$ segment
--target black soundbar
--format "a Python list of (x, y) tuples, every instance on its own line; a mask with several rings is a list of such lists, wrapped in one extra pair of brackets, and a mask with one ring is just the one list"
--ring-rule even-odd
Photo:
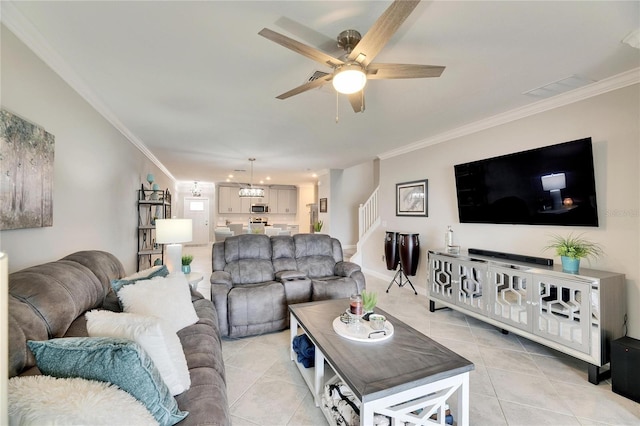
[(515, 261), (526, 263), (531, 263), (539, 265), (553, 266), (553, 259), (529, 256), (510, 253), (498, 252), (487, 250), (481, 249), (469, 248), (468, 251), (469, 254), (473, 254), (490, 257)]

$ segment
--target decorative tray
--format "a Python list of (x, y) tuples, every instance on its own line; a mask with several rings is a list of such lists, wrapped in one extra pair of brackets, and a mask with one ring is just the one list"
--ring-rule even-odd
[(336, 317), (333, 322), (333, 328), (336, 333), (341, 336), (351, 340), (363, 342), (377, 342), (389, 339), (394, 334), (394, 326), (387, 320), (385, 323), (383, 330), (374, 330), (370, 325), (369, 321), (362, 320), (357, 326), (354, 324), (347, 324), (341, 321), (341, 317)]

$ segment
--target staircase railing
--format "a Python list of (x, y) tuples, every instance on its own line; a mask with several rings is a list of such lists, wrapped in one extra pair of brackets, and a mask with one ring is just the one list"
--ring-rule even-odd
[(373, 192), (367, 201), (359, 206), (359, 239), (372, 227), (379, 216), (378, 205), (378, 198), (379, 186)]

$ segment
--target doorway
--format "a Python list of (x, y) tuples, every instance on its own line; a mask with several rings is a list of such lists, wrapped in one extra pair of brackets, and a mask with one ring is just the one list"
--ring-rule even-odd
[(209, 198), (193, 197), (184, 197), (184, 207), (183, 218), (192, 219), (193, 227), (193, 239), (190, 245), (205, 245), (209, 243)]

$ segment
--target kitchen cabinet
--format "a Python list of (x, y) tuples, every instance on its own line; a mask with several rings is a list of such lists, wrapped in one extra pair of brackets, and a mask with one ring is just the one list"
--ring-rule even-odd
[(278, 213), (289, 214), (297, 214), (297, 189), (278, 189), (278, 195), (277, 193), (278, 201)]
[(241, 199), (238, 193), (239, 189), (237, 187), (233, 187), (220, 186), (218, 189), (218, 213), (222, 214), (233, 213), (242, 213), (242, 206)]
[(298, 188), (271, 188), (269, 191), (269, 213), (290, 214), (296, 214), (298, 211)]
[(455, 255), (429, 250), (429, 289), (430, 311), (434, 313), (436, 302), (501, 328), (583, 360), (589, 363), (589, 381), (597, 385), (600, 379), (599, 368), (609, 362), (609, 342), (624, 335), (625, 300), (624, 295), (625, 278), (623, 274), (581, 268), (579, 275), (562, 272), (560, 266), (550, 267), (473, 255)]
[(250, 210), (251, 204), (262, 203), (268, 203), (268, 196), (269, 190), (264, 187), (266, 197), (260, 198), (241, 198), (239, 195), (239, 186), (218, 186), (218, 213), (220, 214), (239, 213), (250, 214)]
[(269, 213), (288, 214), (297, 214), (297, 188), (289, 189), (291, 188), (271, 188), (269, 191)]

